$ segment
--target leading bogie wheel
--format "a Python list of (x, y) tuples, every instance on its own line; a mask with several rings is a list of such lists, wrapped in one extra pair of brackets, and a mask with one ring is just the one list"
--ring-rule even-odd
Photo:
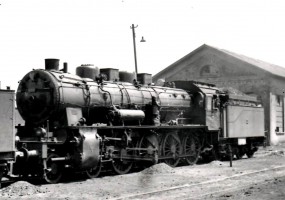
[(101, 172), (102, 167), (102, 163), (100, 161), (95, 167), (88, 170), (86, 170), (86, 174), (88, 178), (95, 178), (99, 176)]
[(181, 142), (177, 134), (173, 133), (167, 133), (163, 139), (162, 141), (162, 145), (161, 149), (162, 157), (165, 156), (170, 157), (172, 158), (168, 158), (164, 159), (164, 162), (170, 166), (172, 167), (176, 167), (178, 164), (180, 160), (180, 157), (179, 157), (182, 153), (182, 147)]
[(183, 139), (183, 153), (186, 155), (185, 160), (187, 164), (192, 165), (196, 164), (199, 158), (201, 149), (201, 145), (199, 139), (199, 138), (194, 135), (185, 135)]
[(62, 176), (63, 166), (59, 163), (61, 162), (54, 162), (53, 163), (52, 158), (60, 157), (56, 154), (53, 154), (53, 153), (49, 155), (46, 161), (46, 164), (47, 168), (44, 173), (44, 178), (46, 182), (51, 183), (58, 183)]

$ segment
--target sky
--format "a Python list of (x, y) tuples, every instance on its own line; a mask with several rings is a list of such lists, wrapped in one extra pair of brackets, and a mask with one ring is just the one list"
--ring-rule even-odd
[[(0, 80), (2, 89), (8, 86), (15, 90), (22, 77), (32, 69), (44, 68), (44, 58), (60, 58), (61, 69), (64, 61), (68, 63), (70, 73), (75, 73), (76, 67), (82, 64), (93, 64), (100, 68), (117, 68), (122, 71), (134, 72), (134, 57), (131, 24), (138, 25), (136, 29), (136, 37), (138, 72), (155, 74), (189, 53), (200, 46), (204, 44), (224, 49), (285, 67), (285, 1), (278, 0), (162, 0), (18, 0), (0, 0)], [(142, 36), (146, 39), (146, 43), (139, 43)]]

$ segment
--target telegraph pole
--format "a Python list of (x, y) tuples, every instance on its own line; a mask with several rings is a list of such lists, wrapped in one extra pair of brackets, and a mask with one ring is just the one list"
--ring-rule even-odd
[(137, 60), (136, 49), (136, 45), (135, 36), (136, 38), (135, 33), (135, 28), (139, 27), (138, 26), (137, 24), (135, 27), (133, 23), (132, 26), (130, 28), (132, 29), (133, 39), (134, 52), (135, 66), (135, 72), (137, 76), (138, 71), (137, 64)]

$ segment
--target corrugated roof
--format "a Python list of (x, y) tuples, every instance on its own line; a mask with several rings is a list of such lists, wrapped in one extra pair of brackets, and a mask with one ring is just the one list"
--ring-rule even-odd
[(215, 47), (204, 44), (204, 45), (201, 46), (188, 54), (175, 62), (158, 73), (154, 76), (154, 80), (157, 76), (158, 77), (165, 72), (172, 69), (172, 67), (174, 67), (179, 63), (185, 60), (204, 49), (212, 49), (226, 54), (242, 61), (257, 67), (271, 74), (278, 76), (285, 77), (285, 68), (282, 67), (277, 65), (268, 63), (257, 59), (252, 58), (239, 54), (226, 50), (217, 48)]

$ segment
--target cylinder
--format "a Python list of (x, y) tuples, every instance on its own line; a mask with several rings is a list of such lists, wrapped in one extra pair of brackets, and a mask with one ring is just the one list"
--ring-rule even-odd
[(36, 150), (30, 150), (29, 152), (29, 150), (25, 148), (20, 148), (22, 149), (18, 149), (20, 150), (16, 152), (16, 155), (17, 159), (20, 159), (26, 162), (30, 161), (29, 160), (29, 159), (37, 157), (40, 155), (38, 151)]
[(59, 61), (61, 60), (57, 59), (45, 59), (45, 69), (48, 70), (59, 70)]

